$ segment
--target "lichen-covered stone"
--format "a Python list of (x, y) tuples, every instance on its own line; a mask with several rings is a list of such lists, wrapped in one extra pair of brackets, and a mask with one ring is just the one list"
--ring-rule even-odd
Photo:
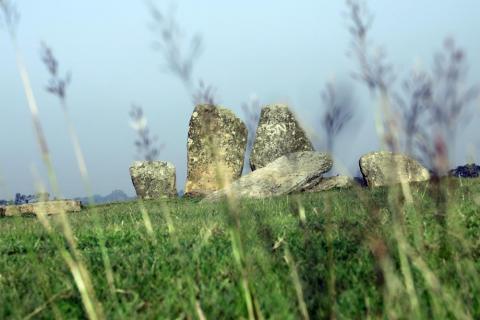
[(138, 198), (147, 200), (150, 199), (156, 199), (170, 197), (174, 197), (177, 195), (176, 184), (176, 171), (174, 165), (170, 163), (162, 161), (135, 161), (130, 168), (130, 175)]
[(294, 115), (290, 110), (287, 105), (281, 104), (274, 105), (268, 105), (262, 109), (258, 126), (256, 132), (255, 140), (250, 158), (250, 166), (252, 171), (264, 167), (271, 162), (284, 155), (301, 151), (314, 151), (312, 143), (307, 137), (305, 132), (299, 124)]
[(187, 180), (184, 193), (188, 196), (202, 196), (217, 190), (239, 178), (242, 173), (247, 140), (247, 130), (245, 124), (231, 111), (222, 107), (211, 105), (198, 105), (194, 110), (190, 120), (189, 127), (187, 147)]
[(372, 152), (361, 157), (359, 163), (362, 174), (368, 186), (371, 187), (387, 186), (397, 184), (403, 182), (418, 182), (430, 180), (430, 172), (417, 161), (405, 155), (388, 152)]
[(80, 201), (72, 200), (54, 200), (52, 201), (38, 202), (34, 203), (18, 205), (11, 205), (4, 207), (4, 216), (19, 216), (27, 214), (31, 214), (38, 215), (40, 214), (53, 215), (70, 212), (77, 212), (81, 211), (82, 207)]
[(345, 189), (353, 187), (355, 183), (354, 179), (350, 177), (346, 176), (332, 176), (334, 177), (330, 177), (322, 178), (319, 182), (319, 183), (315, 185), (308, 189), (304, 190), (306, 192), (319, 192), (326, 191), (334, 189)]
[(264, 198), (289, 194), (301, 191), (317, 184), (324, 173), (329, 171), (333, 164), (331, 157), (328, 154), (309, 151), (303, 151), (289, 154), (281, 157), (264, 167), (250, 173), (233, 182), (230, 186), (209, 195), (202, 201), (209, 202), (217, 201), (228, 195), (240, 198)]

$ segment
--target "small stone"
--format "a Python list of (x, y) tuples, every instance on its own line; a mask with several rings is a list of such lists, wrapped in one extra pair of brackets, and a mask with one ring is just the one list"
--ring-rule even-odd
[(176, 171), (174, 165), (170, 163), (162, 161), (135, 161), (130, 168), (130, 175), (138, 198), (146, 200), (151, 199), (156, 199), (170, 197), (174, 197), (177, 195), (176, 188)]
[(430, 172), (417, 161), (405, 155), (381, 151), (383, 152), (372, 152), (361, 157), (359, 163), (362, 174), (369, 187), (389, 186), (403, 182), (418, 182), (430, 180)]

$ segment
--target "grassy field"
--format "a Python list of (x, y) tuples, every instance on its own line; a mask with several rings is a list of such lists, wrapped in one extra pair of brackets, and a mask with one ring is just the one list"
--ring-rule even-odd
[[(101, 314), (107, 318), (172, 318), (187, 319), (262, 318), (277, 319), (316, 318), (325, 319), (380, 318), (401, 319), (418, 318), (480, 319), (480, 182), (453, 180), (442, 184), (441, 194), (434, 186), (422, 184), (412, 187), (413, 204), (406, 204), (396, 189), (348, 190), (284, 197), (260, 201), (246, 201), (239, 204), (201, 204), (192, 200), (153, 201), (144, 203), (152, 222), (153, 234), (147, 232), (138, 202), (97, 206), (69, 216), (78, 247), (92, 280), (97, 298), (101, 305)], [(0, 219), (0, 318), (56, 318), (71, 319), (87, 317), (79, 292), (69, 269), (59, 253), (58, 244), (70, 250), (60, 232), (48, 233), (37, 218), (30, 217)], [(108, 253), (109, 265), (105, 265), (104, 252)]]

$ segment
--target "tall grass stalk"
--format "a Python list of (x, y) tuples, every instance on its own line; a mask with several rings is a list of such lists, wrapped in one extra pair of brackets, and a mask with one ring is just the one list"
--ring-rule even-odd
[[(64, 244), (55, 237), (56, 233), (55, 227), (51, 223), (48, 217), (48, 214), (41, 205), (37, 216), (42, 225), (49, 234), (62, 258), (67, 265), (74, 279), (74, 281), (81, 296), (85, 310), (90, 319), (103, 319), (103, 309), (97, 300), (95, 294), (88, 270), (84, 264), (76, 246), (76, 242), (69, 223), (66, 217), (66, 212), (62, 211), (60, 213), (60, 223), (62, 227), (62, 233), (67, 242), (72, 253), (65, 249)], [(40, 192), (45, 192), (46, 190), (36, 170), (34, 170), (34, 175), (37, 175), (37, 190)]]
[[(145, 205), (142, 200), (139, 200), (139, 208), (142, 215), (142, 218), (145, 226), (145, 230), (146, 230), (148, 235), (154, 240), (155, 239), (153, 227), (150, 217)], [(169, 230), (170, 228), (170, 223), (169, 225)]]
[(415, 287), (412, 271), (408, 258), (405, 251), (405, 246), (406, 240), (402, 232), (398, 223), (394, 224), (394, 232), (396, 239), (398, 243), (398, 252), (400, 263), (400, 267), (404, 280), (404, 285), (409, 298), (410, 305), (410, 309), (413, 317), (417, 319), (421, 319), (422, 315), (420, 309), (418, 297), (416, 292)]
[[(239, 203), (235, 196), (232, 192), (227, 192), (227, 213), (229, 217), (230, 224), (229, 225), (229, 231), (232, 247), (232, 251), (235, 262), (241, 276), (241, 286), (243, 290), (243, 295), (248, 314), (248, 319), (262, 319), (262, 317), (258, 305), (255, 300), (250, 283), (247, 263), (243, 243), (241, 231), (241, 225), (239, 207)], [(226, 176), (219, 165), (217, 168), (217, 180), (221, 181), (220, 186), (226, 186)]]
[[(60, 198), (60, 192), (57, 178), (50, 155), (46, 138), (43, 131), (39, 117), (39, 111), (22, 54), (17, 42), (16, 33), (16, 25), (17, 21), (7, 18), (15, 15), (12, 10), (16, 9), (6, 1), (1, 1), (0, 5), (7, 24), (7, 29), (15, 55), (17, 68), (20, 76), (36, 135), (43, 161), (47, 169), (49, 179), (54, 195)], [(76, 242), (65, 212), (59, 213), (59, 220), (62, 232), (69, 245), (71, 253), (64, 249), (61, 249), (60, 253), (69, 267), (78, 289), (81, 295), (84, 306), (89, 318), (96, 320), (104, 318), (102, 308), (96, 297), (92, 283), (87, 269), (83, 264), (81, 256), (76, 247)]]
[(415, 253), (408, 243), (404, 242), (404, 250), (412, 261), (413, 265), (420, 271), (430, 291), (433, 300), (437, 295), (441, 298), (442, 307), (452, 313), (456, 319), (471, 319), (471, 316), (465, 311), (463, 303), (459, 299), (455, 292), (450, 293), (441, 283), (433, 271), (428, 266), (421, 256)]
[[(34, 317), (44, 311), (47, 307), (51, 307), (56, 319), (61, 319), (61, 312), (54, 302), (61, 297), (72, 294), (74, 288), (69, 284), (63, 291), (54, 293), (51, 285), (48, 280), (48, 274), (40, 268), (36, 267), (33, 270), (37, 279), (36, 286), (42, 293), (46, 301), (42, 304), (38, 306), (32, 311), (25, 316), (22, 315), (26, 320)], [(40, 222), (48, 233), (54, 234), (54, 231), (50, 224), (46, 213), (43, 207), (40, 206), (38, 214)], [(27, 256), (28, 254), (29, 263), (34, 266), (42, 266), (42, 257), (38, 254), (34, 248), (28, 248)], [(37, 185), (36, 190), (42, 191), (45, 190), (40, 182), (40, 179), (36, 179)], [(38, 176), (38, 172), (35, 167), (32, 167), (32, 173), (35, 178)], [(57, 248), (65, 249), (60, 243)]]
[(284, 253), (286, 261), (290, 270), (291, 279), (295, 289), (297, 299), (300, 312), (302, 319), (306, 320), (310, 319), (304, 297), (303, 290), (300, 277), (298, 273), (298, 270), (293, 257), (290, 251), (287, 246), (285, 246)]
[[(234, 193), (232, 189), (228, 188), (232, 181), (226, 169), (217, 146), (217, 137), (212, 135), (216, 134), (211, 131), (207, 146), (214, 161), (215, 165), (215, 172), (218, 189), (226, 189), (226, 212), (230, 237), (232, 248), (232, 253), (237, 267), (241, 277), (240, 281), (243, 292), (243, 295), (249, 319), (264, 319), (259, 304), (255, 296), (253, 288), (250, 279), (248, 261), (245, 251), (243, 242), (241, 221), (240, 202)], [(207, 119), (207, 125), (209, 128), (211, 119)]]
[[(48, 307), (49, 307), (54, 304), (57, 300), (63, 297), (68, 296), (70, 293), (72, 289), (68, 288), (63, 291), (57, 293), (53, 295), (43, 304), (24, 317), (23, 319), (26, 320), (32, 319), (36, 317), (43, 311)], [(62, 318), (57, 308), (55, 308), (55, 313), (54, 313), (57, 319), (58, 319)]]
[(336, 291), (335, 268), (336, 270), (335, 261), (335, 255), (334, 242), (335, 228), (333, 212), (335, 211), (335, 200), (330, 196), (326, 197), (324, 212), (325, 218), (325, 229), (327, 244), (327, 265), (329, 272), (327, 281), (329, 302), (329, 309), (328, 314), (330, 315), (330, 319), (334, 319), (336, 312)]
[[(131, 126), (136, 132), (138, 136), (135, 142), (139, 156), (143, 158), (146, 161), (154, 161), (163, 147), (163, 144), (158, 148), (154, 146), (154, 142), (159, 138), (155, 136), (151, 137), (150, 135), (150, 131), (147, 125), (147, 119), (144, 114), (143, 107), (133, 104), (129, 114), (132, 120)], [(153, 228), (150, 216), (142, 199), (139, 199), (138, 204), (147, 233), (154, 242), (155, 240)]]
[(89, 203), (96, 214), (94, 215), (95, 219), (94, 223), (97, 233), (102, 254), (106, 277), (111, 293), (114, 297), (116, 292), (112, 267), (105, 243), (104, 231), (100, 226), (98, 212), (94, 205), (95, 203), (93, 195), (93, 190), (86, 163), (85, 157), (81, 147), (79, 138), (70, 116), (67, 100), (67, 89), (70, 82), (70, 74), (67, 74), (66, 78), (62, 79), (58, 74), (58, 62), (51, 49), (44, 42), (42, 45), (42, 60), (47, 68), (51, 78), (46, 90), (57, 98), (61, 107), (64, 116), (64, 120), (67, 126), (69, 135), (72, 145), (84, 188), (88, 198)]
[(191, 98), (194, 105), (203, 104), (214, 105), (217, 101), (215, 94), (215, 88), (200, 78), (197, 83), (194, 79), (194, 72), (195, 64), (201, 55), (203, 48), (202, 38), (199, 34), (195, 34), (185, 41), (183, 31), (175, 18), (174, 8), (170, 8), (170, 12), (166, 14), (159, 9), (152, 1), (146, 1), (148, 9), (151, 15), (152, 21), (150, 25), (152, 31), (157, 37), (152, 44), (154, 48), (161, 52), (164, 60), (163, 68), (170, 73), (179, 79)]

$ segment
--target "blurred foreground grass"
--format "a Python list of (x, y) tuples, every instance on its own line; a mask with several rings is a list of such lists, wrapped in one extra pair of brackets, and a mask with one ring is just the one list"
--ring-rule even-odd
[[(92, 208), (69, 216), (79, 248), (94, 282), (94, 286), (107, 318), (199, 318), (216, 319), (249, 317), (246, 294), (255, 302), (255, 317), (280, 319), (305, 318), (425, 318), (480, 318), (480, 183), (476, 180), (453, 180), (442, 182), (449, 185), (446, 199), (440, 199), (432, 186), (421, 184), (412, 187), (414, 205), (405, 205), (394, 189), (362, 190), (344, 190), (243, 202), (235, 208), (239, 216), (234, 216), (226, 204), (200, 204), (192, 200), (145, 201), (154, 229), (153, 237), (148, 234), (137, 202), (122, 203), (97, 206), (98, 219), (94, 219)], [(80, 296), (68, 268), (58, 253), (54, 242), (36, 218), (0, 218), (0, 318), (86, 318)], [(103, 263), (97, 228), (92, 227), (94, 222), (102, 228), (114, 275), (114, 284), (108, 283)], [(236, 260), (236, 248), (232, 243), (233, 234), (240, 239), (242, 259)], [(438, 216), (444, 208), (446, 213), (446, 223), (439, 223)], [(248, 293), (242, 285), (244, 279), (248, 280)], [(308, 313), (302, 312), (303, 303)]]

